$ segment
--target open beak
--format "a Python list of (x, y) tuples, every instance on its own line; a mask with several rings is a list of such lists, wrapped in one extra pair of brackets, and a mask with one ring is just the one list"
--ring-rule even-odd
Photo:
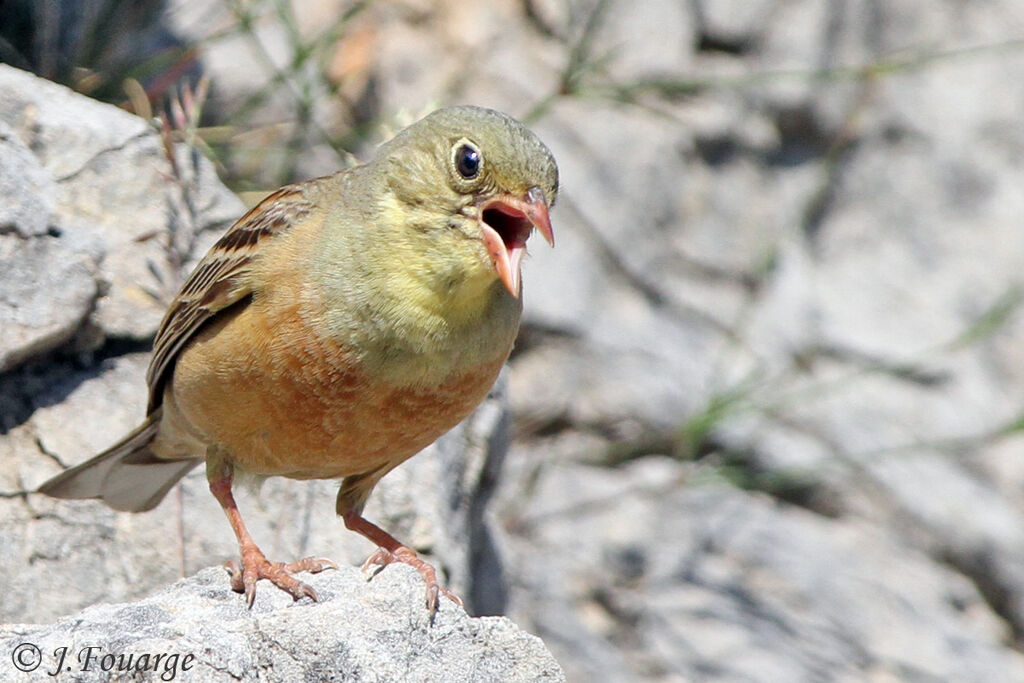
[(535, 228), (541, 233), (550, 246), (554, 247), (554, 238), (549, 216), (549, 208), (543, 192), (539, 187), (533, 187), (522, 197), (505, 194), (488, 199), (480, 205), (479, 218), (484, 244), (488, 251), (500, 279), (512, 296), (518, 298), (520, 291), (520, 266), (526, 251), (526, 243)]

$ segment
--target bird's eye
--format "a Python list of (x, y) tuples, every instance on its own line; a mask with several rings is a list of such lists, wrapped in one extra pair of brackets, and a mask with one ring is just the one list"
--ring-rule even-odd
[(463, 143), (455, 150), (455, 163), (457, 171), (463, 178), (468, 180), (477, 177), (480, 171), (481, 161), (481, 156), (479, 151), (474, 147), (467, 143)]

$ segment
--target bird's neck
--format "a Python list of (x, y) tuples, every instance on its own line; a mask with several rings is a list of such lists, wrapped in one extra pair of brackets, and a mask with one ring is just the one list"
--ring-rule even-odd
[[(511, 298), (498, 283), (491, 296), (475, 298), (473, 306), (443, 306), (433, 297), (411, 297), (404, 295), (401, 288), (389, 291), (375, 301), (328, 318), (331, 322), (330, 335), (352, 349), (372, 376), (387, 378), (392, 384), (439, 385), (462, 373), (506, 359), (511, 350), (518, 328), (521, 311), (518, 300)], [(452, 300), (459, 300), (459, 292), (453, 292)]]
[(325, 261), (337, 265), (331, 272), (320, 272), (314, 294), (319, 314), (310, 317), (324, 321), (326, 335), (353, 350), (371, 374), (397, 384), (424, 385), (440, 384), (469, 368), (493, 364), (507, 359), (518, 328), (522, 302), (508, 293), (498, 279), (465, 259), (449, 259), (424, 254), (422, 246), (409, 242), (325, 240), (321, 248), (338, 251)]

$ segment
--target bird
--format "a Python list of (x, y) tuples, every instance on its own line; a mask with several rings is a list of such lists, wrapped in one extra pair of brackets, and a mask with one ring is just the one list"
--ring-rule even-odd
[(236, 478), (341, 479), (335, 507), (345, 526), (378, 546), (364, 567), (401, 562), (416, 568), (426, 584), (426, 607), (434, 614), (442, 594), (461, 604), (459, 597), (440, 585), (433, 566), (361, 514), (371, 491), (382, 477), (460, 422), (486, 397), (511, 352), (522, 312), (521, 263), (534, 230), (554, 247), (550, 213), (559, 189), (558, 169), (551, 151), (530, 129), (506, 114), (477, 106), (454, 106), (435, 110), (379, 146), (372, 160), (334, 174), (279, 188), (237, 221), (195, 266), (170, 305), (158, 329), (147, 374), (148, 404), (144, 422), (107, 450), (45, 482), (37, 491), (61, 499), (100, 499), (116, 510), (139, 512), (154, 509), (178, 480), (204, 460), (209, 489), (222, 507), (238, 541), (240, 560), (227, 562), (231, 586), (252, 608), (258, 580), (267, 580), (294, 598), (320, 599), (314, 589), (294, 575), (338, 567), (330, 559), (311, 557), (288, 563), (269, 561), (249, 533), (231, 491)]

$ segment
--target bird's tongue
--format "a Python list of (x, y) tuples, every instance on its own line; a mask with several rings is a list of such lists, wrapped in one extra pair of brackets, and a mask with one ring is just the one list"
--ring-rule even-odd
[(521, 264), (526, 251), (526, 242), (535, 227), (553, 247), (553, 235), (546, 202), (542, 192), (534, 188), (523, 198), (506, 195), (490, 200), (482, 207), (481, 226), (483, 241), (489, 253), (500, 280), (514, 297), (519, 297)]
[(518, 297), (520, 289), (520, 268), (523, 257), (526, 252), (526, 245), (524, 240), (507, 243), (499, 232), (484, 222), (481, 227), (483, 234), (483, 240), (500, 279), (508, 290), (513, 296)]

